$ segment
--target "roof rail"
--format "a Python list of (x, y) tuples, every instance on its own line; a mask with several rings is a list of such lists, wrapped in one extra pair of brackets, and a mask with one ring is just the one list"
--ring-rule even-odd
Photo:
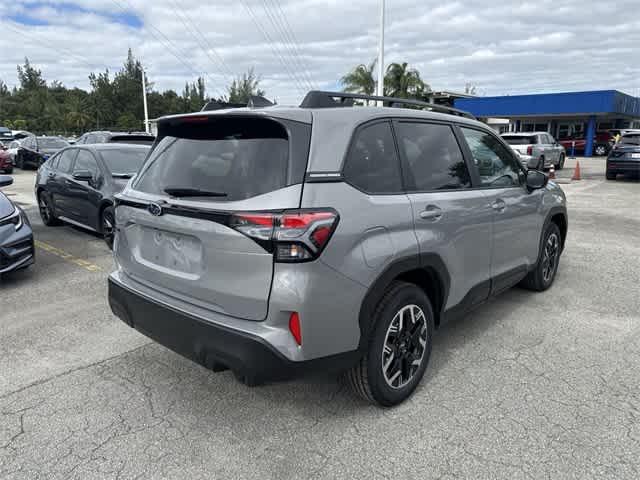
[(300, 105), (301, 108), (323, 108), (350, 107), (354, 106), (354, 100), (365, 100), (382, 102), (383, 106), (395, 108), (399, 108), (403, 105), (417, 106), (431, 111), (456, 115), (472, 119), (476, 119), (471, 113), (450, 107), (434, 104), (419, 100), (361, 94), (354, 93), (319, 91), (309, 91)]

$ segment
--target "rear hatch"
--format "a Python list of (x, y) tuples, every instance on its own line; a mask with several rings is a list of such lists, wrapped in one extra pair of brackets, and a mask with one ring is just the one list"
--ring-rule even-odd
[(502, 137), (511, 147), (514, 150), (520, 154), (525, 155), (531, 155), (533, 145), (536, 144), (537, 140), (535, 136), (508, 135), (503, 135)]
[(610, 155), (611, 159), (640, 162), (640, 135), (625, 135), (613, 148)]
[(270, 246), (273, 224), (270, 213), (299, 208), (309, 149), (311, 124), (254, 115), (226, 114), (170, 118), (160, 122), (158, 140), (136, 179), (118, 198), (116, 256), (122, 270), (131, 278), (161, 292), (205, 309), (245, 319), (262, 320), (266, 317), (273, 273), (274, 254)]

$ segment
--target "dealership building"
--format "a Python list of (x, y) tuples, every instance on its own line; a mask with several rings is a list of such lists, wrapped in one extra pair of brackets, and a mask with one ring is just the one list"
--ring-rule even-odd
[(594, 139), (597, 131), (628, 128), (640, 128), (640, 99), (615, 90), (556, 93), (488, 97), (456, 98), (453, 104), (456, 108), (467, 111), (484, 121), (501, 133), (512, 132), (544, 131), (550, 133), (558, 140), (577, 138), (586, 138), (585, 156), (591, 156)]

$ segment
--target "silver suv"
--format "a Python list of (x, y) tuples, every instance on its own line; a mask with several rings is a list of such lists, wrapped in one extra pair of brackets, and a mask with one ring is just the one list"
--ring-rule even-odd
[[(342, 371), (359, 396), (387, 407), (405, 400), (419, 384), (428, 363), (435, 329), (517, 283), (539, 292), (552, 286), (567, 233), (567, 215), (563, 191), (538, 170), (525, 171), (511, 149), (491, 129), (461, 112), (415, 101), (311, 91), (299, 107), (240, 108), (166, 117), (158, 122), (158, 140), (135, 180), (117, 197), (115, 250), (116, 270), (109, 278), (109, 299), (113, 312), (129, 325), (171, 349), (217, 372), (230, 368), (241, 381), (251, 385), (316, 369)], [(383, 100), (385, 107), (354, 107), (353, 99)], [(400, 103), (410, 103), (415, 109), (397, 108)], [(417, 110), (416, 106), (449, 113)]]
[(564, 166), (566, 155), (564, 147), (555, 140), (551, 135), (546, 132), (523, 132), (521, 133), (506, 133), (502, 134), (502, 138), (507, 142), (516, 153), (525, 167), (535, 169), (542, 170), (549, 168), (553, 165), (556, 170), (561, 170)]

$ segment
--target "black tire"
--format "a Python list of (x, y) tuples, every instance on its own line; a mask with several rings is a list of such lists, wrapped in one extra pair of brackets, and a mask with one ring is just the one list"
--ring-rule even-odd
[(604, 145), (596, 145), (594, 149), (594, 154), (597, 156), (605, 156), (607, 153), (607, 147)]
[(51, 201), (48, 195), (44, 192), (40, 192), (38, 196), (38, 204), (40, 216), (42, 220), (44, 225), (49, 226), (56, 226), (61, 224), (62, 222), (56, 217), (52, 207), (51, 206)]
[(544, 171), (545, 165), (545, 160), (544, 156), (541, 156), (538, 164), (536, 169), (540, 171)]
[(106, 243), (111, 251), (113, 247), (115, 228), (115, 212), (113, 207), (110, 206), (105, 208), (102, 212), (101, 217), (101, 232)]
[(534, 269), (530, 272), (521, 283), (521, 286), (530, 290), (541, 292), (546, 290), (551, 287), (555, 279), (562, 250), (562, 238), (560, 230), (556, 224), (552, 222), (547, 227), (544, 233), (541, 252), (537, 263)]
[(556, 166), (556, 170), (561, 170), (564, 168), (565, 160), (565, 155), (563, 154), (562, 153), (559, 159), (558, 165)]
[[(394, 282), (388, 289), (374, 311), (373, 319), (375, 326), (371, 334), (366, 353), (360, 361), (345, 374), (345, 379), (355, 393), (367, 401), (387, 407), (397, 405), (409, 397), (420, 383), (428, 364), (432, 346), (432, 339), (435, 325), (433, 310), (429, 299), (422, 289), (411, 283)], [(405, 324), (403, 315), (409, 315)], [(383, 362), (388, 362), (386, 369)], [(414, 366), (415, 361), (421, 362)]]
[(18, 152), (16, 156), (15, 163), (15, 165), (17, 168), (24, 169), (24, 162), (22, 154)]
[(615, 180), (617, 176), (617, 174), (613, 172), (611, 172), (607, 170), (606, 173), (606, 179), (609, 180)]

